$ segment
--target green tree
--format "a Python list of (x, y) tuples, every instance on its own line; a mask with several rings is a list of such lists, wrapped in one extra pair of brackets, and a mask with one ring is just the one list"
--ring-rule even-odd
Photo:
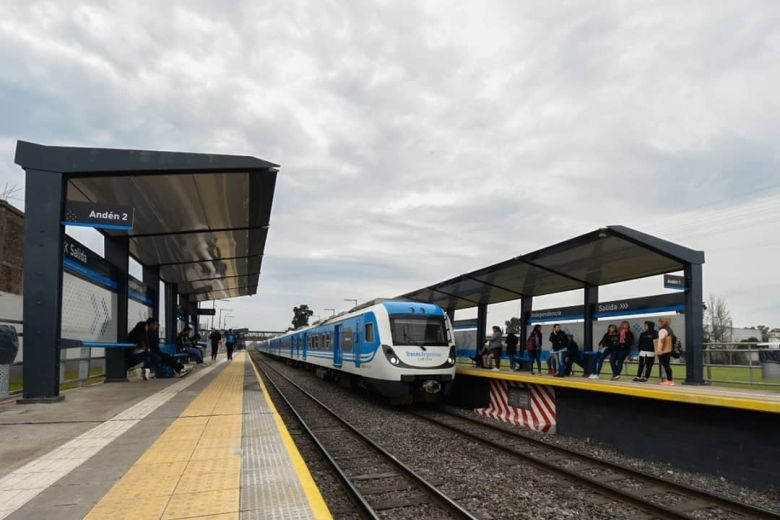
[(314, 314), (313, 310), (309, 309), (308, 304), (302, 304), (293, 308), (294, 316), (292, 322), (293, 328), (295, 329), (309, 325), (308, 324), (309, 318)]
[(521, 328), (521, 322), (520, 318), (513, 317), (509, 320), (505, 321), (505, 329), (507, 333), (512, 332), (516, 334), (520, 332)]

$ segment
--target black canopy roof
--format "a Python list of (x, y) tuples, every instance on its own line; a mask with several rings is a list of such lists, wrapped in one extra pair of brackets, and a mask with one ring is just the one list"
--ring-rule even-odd
[(587, 286), (598, 286), (683, 270), (687, 264), (704, 264), (704, 253), (622, 226), (608, 226), (566, 241), (408, 293), (401, 297), (437, 304), (448, 310), (454, 310), (530, 297), (581, 289)]
[(136, 209), (133, 231), (100, 230), (108, 236), (128, 236), (130, 254), (145, 266), (160, 267), (160, 277), (166, 282), (178, 284), (178, 291), (194, 300), (201, 300), (248, 295), (256, 292), (269, 223), (278, 165), (258, 158), (247, 156), (49, 146), (18, 141), (15, 162), (34, 174), (58, 172), (66, 175), (68, 200), (124, 205)]

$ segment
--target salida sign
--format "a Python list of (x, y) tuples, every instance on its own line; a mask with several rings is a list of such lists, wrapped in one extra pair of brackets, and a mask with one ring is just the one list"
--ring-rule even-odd
[(125, 230), (131, 230), (133, 226), (134, 212), (133, 208), (125, 206), (72, 201), (66, 202), (65, 215), (63, 224), (69, 225), (108, 229)]

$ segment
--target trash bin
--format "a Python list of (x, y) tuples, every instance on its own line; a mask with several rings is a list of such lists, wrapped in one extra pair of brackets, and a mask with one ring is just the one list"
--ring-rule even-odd
[(15, 360), (18, 350), (18, 338), (16, 330), (13, 326), (5, 325), (0, 325), (0, 398), (8, 397), (9, 393), (10, 377), (10, 366)]
[(773, 349), (771, 350), (763, 350), (759, 351), (759, 358), (762, 369), (762, 375), (763, 379), (780, 379), (780, 349)]

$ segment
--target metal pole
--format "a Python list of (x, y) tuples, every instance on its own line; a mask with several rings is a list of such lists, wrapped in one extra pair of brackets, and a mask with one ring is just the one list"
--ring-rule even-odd
[(23, 402), (50, 402), (64, 399), (59, 392), (59, 348), (61, 331), (64, 229), (62, 222), (67, 189), (65, 176), (60, 173), (26, 169), (24, 240), (24, 292), (23, 307), (24, 325)]
[(685, 320), (686, 342), (685, 348), (686, 366), (686, 384), (704, 384), (703, 373), (703, 297), (702, 264), (687, 264), (684, 270), (686, 289), (684, 296), (685, 306)]
[(327, 311), (331, 311), (331, 317), (335, 316), (335, 309), (331, 308), (326, 308), (323, 310)]
[[(128, 283), (129, 261), (129, 239), (125, 236), (112, 237), (104, 236), (104, 257), (112, 265), (116, 272), (117, 292), (118, 301), (115, 325), (116, 329), (116, 341), (121, 343), (127, 341), (128, 327)], [(127, 381), (127, 363), (126, 352), (122, 349), (106, 349), (106, 382), (120, 382)]]
[(584, 310), (583, 308), (584, 317), (583, 330), (584, 328), (583, 343), (583, 351), (592, 352), (594, 342), (593, 333), (594, 315), (598, 302), (598, 286), (586, 285), (584, 289)]
[(487, 318), (487, 304), (479, 304), (477, 308), (477, 320), (476, 343), (476, 349), (478, 353), (484, 344), (486, 340)]
[[(211, 315), (211, 327), (210, 327), (213, 332), (214, 329), (214, 314), (216, 314), (216, 311), (215, 313)], [(212, 308), (216, 310), (216, 301), (214, 298), (212, 301)]]

